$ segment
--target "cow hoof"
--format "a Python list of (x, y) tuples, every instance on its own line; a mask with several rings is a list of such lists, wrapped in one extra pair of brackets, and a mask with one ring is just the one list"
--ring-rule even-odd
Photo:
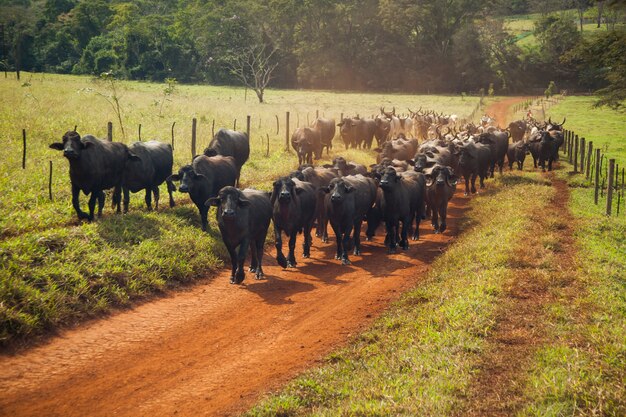
[(413, 235), (412, 238), (413, 241), (415, 241), (419, 240), (419, 235)]
[(236, 284), (236, 280), (234, 276), (231, 276), (230, 279), (230, 284)]
[(284, 256), (280, 257), (277, 257), (276, 259), (278, 264), (283, 268), (287, 268), (289, 264)]
[(328, 239), (327, 237), (323, 237), (322, 240), (323, 243), (328, 243)]
[(310, 253), (304, 253), (303, 256), (303, 258), (310, 258)]
[(361, 251), (358, 249), (354, 249), (353, 254), (356, 255), (361, 255)]
[(255, 279), (257, 280), (261, 280), (265, 278), (265, 276), (263, 272), (257, 272), (255, 275)]
[(435, 229), (434, 232), (436, 234), (440, 234), (440, 233), (439, 229)]
[(334, 259), (337, 260), (341, 260), (342, 259), (341, 256), (337, 255), (335, 255)]
[(288, 263), (287, 261), (287, 268), (294, 268), (298, 265), (297, 264), (294, 260), (294, 262), (289, 261)]
[(256, 268), (250, 267), (249, 267), (248, 271), (252, 273), (253, 273), (257, 272)]
[(392, 248), (388, 249), (388, 254), (395, 254), (397, 253), (395, 248)]
[(470, 194), (468, 192), (464, 192), (464, 196), (468, 196)]
[(442, 224), (440, 228), (439, 229), (440, 232), (442, 233), (446, 230), (447, 226), (446, 224)]
[(350, 265), (352, 264), (350, 260), (348, 259), (342, 259), (342, 265)]

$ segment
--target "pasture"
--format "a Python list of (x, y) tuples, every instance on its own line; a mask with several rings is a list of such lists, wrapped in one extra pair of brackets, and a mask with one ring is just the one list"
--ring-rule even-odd
[[(50, 143), (59, 141), (62, 135), (76, 126), (78, 133), (106, 137), (107, 121), (114, 122), (113, 139), (128, 144), (137, 139), (139, 123), (143, 140), (156, 138), (170, 143), (172, 125), (175, 121), (174, 170), (191, 161), (191, 118), (197, 118), (197, 154), (210, 142), (212, 126), (232, 128), (236, 118), (238, 130), (245, 130), (246, 116), (251, 114), (251, 157), (242, 170), (242, 185), (269, 190), (273, 180), (295, 168), (298, 160), (292, 151), (285, 152), (285, 112), (290, 111), (290, 131), (314, 119), (317, 111), (321, 116), (339, 118), (340, 114), (368, 116), (378, 113), (380, 106), (395, 107), (399, 113), (420, 107), (464, 115), (470, 114), (478, 103), (478, 98), (341, 93), (268, 90), (265, 104), (259, 104), (253, 94), (240, 88), (204, 86), (176, 86), (173, 94), (164, 94), (166, 85), (134, 82), (115, 82), (115, 92), (105, 83), (85, 77), (24, 73), (20, 82), (12, 78), (0, 78), (0, 113), (1, 157), (0, 246), (0, 343), (29, 336), (108, 311), (112, 307), (129, 305), (132, 301), (207, 276), (221, 265), (225, 253), (216, 228), (213, 209), (209, 215), (212, 232), (200, 233), (198, 211), (184, 194), (176, 193), (177, 208), (168, 209), (162, 197), (160, 212), (146, 212), (142, 192), (132, 196), (128, 215), (118, 216), (112, 213), (109, 195), (102, 219), (92, 223), (79, 223), (72, 208), (67, 162), (60, 152), (47, 148)], [(331, 156), (340, 154), (350, 159), (369, 164), (373, 159), (374, 151), (344, 150), (337, 134)], [(110, 102), (114, 95), (119, 99), (121, 118), (127, 135), (123, 138), (117, 114)], [(27, 132), (26, 170), (22, 169), (22, 128)], [(52, 187), (53, 201), (48, 198), (49, 160), (53, 167)], [(276, 116), (280, 122), (277, 135)], [(269, 157), (266, 156), (269, 135)]]

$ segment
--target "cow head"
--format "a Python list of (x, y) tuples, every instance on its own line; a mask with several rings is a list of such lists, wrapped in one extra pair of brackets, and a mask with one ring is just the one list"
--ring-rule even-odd
[(91, 146), (93, 146), (93, 142), (85, 142), (81, 141), (80, 135), (75, 131), (69, 131), (64, 134), (62, 138), (62, 142), (53, 143), (48, 146), (52, 149), (63, 151), (64, 156), (69, 159), (79, 159), (81, 151)]
[(457, 178), (454, 174), (454, 172), (451, 167), (439, 165), (435, 165), (430, 172), (425, 174), (426, 181), (426, 186), (430, 187), (434, 185), (438, 187), (442, 187), (446, 185), (450, 187), (456, 187)]
[(217, 197), (209, 198), (205, 203), (206, 206), (214, 206), (218, 207), (218, 213), (224, 221), (233, 221), (237, 216), (238, 211), (242, 208), (246, 208), (250, 205), (250, 201), (246, 199), (241, 191), (234, 187), (230, 186), (226, 186), (220, 190)]
[(379, 185), (384, 191), (388, 191), (393, 189), (396, 184), (400, 182), (401, 178), (397, 173), (395, 169), (391, 167), (386, 167), (382, 173)]
[(180, 181), (179, 191), (184, 193), (188, 193), (192, 187), (192, 184), (197, 181), (207, 178), (203, 175), (197, 173), (191, 165), (187, 165), (180, 168), (178, 174), (174, 174), (168, 177), (167, 180), (169, 182), (176, 181)]
[(564, 125), (566, 121), (566, 117), (561, 124), (555, 123), (551, 121), (551, 119), (550, 117), (546, 126), (546, 130), (551, 131), (555, 130), (556, 131), (562, 131)]
[(342, 178), (336, 178), (330, 181), (329, 186), (323, 188), (325, 193), (330, 193), (330, 199), (333, 204), (340, 204), (343, 200), (346, 194), (352, 193), (354, 191), (354, 187), (345, 182)]
[(271, 199), (273, 205), (277, 199), (280, 204), (287, 204), (297, 195), (305, 191), (302, 189), (297, 187), (295, 182), (291, 178), (287, 177), (281, 177), (273, 183), (273, 189)]

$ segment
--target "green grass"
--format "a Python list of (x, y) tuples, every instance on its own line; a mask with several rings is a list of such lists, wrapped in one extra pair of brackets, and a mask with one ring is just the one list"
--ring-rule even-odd
[(566, 97), (557, 104), (547, 110), (546, 115), (559, 123), (567, 116), (567, 120), (563, 128), (573, 131), (581, 137), (585, 137), (586, 141), (593, 141), (594, 148), (601, 147), (602, 153), (611, 158), (615, 158), (617, 163), (623, 168), (626, 163), (626, 114), (606, 108), (594, 108), (593, 104), (598, 98), (591, 96), (576, 96), (572, 97)]
[[(175, 170), (191, 161), (191, 120), (197, 118), (197, 154), (210, 142), (212, 125), (231, 128), (236, 118), (238, 130), (245, 130), (246, 114), (251, 116), (251, 158), (242, 170), (242, 185), (268, 190), (275, 178), (297, 168), (297, 159), (293, 153), (285, 152), (285, 112), (290, 111), (290, 131), (313, 120), (317, 110), (321, 116), (339, 118), (340, 114), (368, 116), (378, 113), (381, 105), (402, 112), (421, 107), (463, 115), (471, 113), (479, 99), (447, 96), (416, 96), (392, 94), (365, 94), (304, 91), (266, 90), (266, 103), (260, 105), (250, 90), (246, 102), (244, 88), (180, 85), (162, 106), (164, 84), (119, 82), (118, 91), (127, 137), (123, 138), (116, 114), (101, 94), (112, 94), (104, 85), (87, 77), (22, 73), (22, 80), (0, 77), (0, 161), (0, 323), (0, 345), (20, 338), (26, 339), (51, 329), (108, 311), (111, 307), (128, 305), (137, 299), (207, 276), (221, 266), (225, 254), (211, 213), (212, 233), (200, 233), (198, 211), (184, 194), (176, 193), (177, 208), (167, 208), (165, 186), (161, 187), (161, 207), (158, 213), (146, 212), (142, 193), (132, 196), (129, 215), (119, 216), (111, 212), (109, 195), (102, 219), (90, 224), (78, 222), (72, 206), (67, 162), (59, 152), (47, 148), (50, 143), (59, 141), (64, 132), (77, 126), (78, 133), (105, 137), (107, 121), (114, 122), (114, 140), (130, 143), (136, 139), (140, 122), (143, 140), (156, 138), (170, 143), (171, 127), (175, 121)], [(350, 159), (369, 164), (374, 158), (373, 151), (345, 150), (337, 137), (332, 156), (341, 154)], [(48, 199), (48, 162), (53, 161), (53, 202)], [(26, 169), (22, 170), (22, 128), (27, 131), (27, 152)], [(276, 115), (279, 119), (280, 133), (276, 134)], [(86, 209), (86, 197), (81, 195), (82, 205)], [(270, 155), (265, 157), (269, 137)]]
[(491, 332), (501, 296), (510, 282), (514, 267), (513, 256), (521, 235), (534, 223), (530, 213), (544, 205), (554, 190), (532, 174), (523, 181), (508, 175), (497, 184), (489, 183), (490, 191), (473, 199), (462, 235), (435, 263), (426, 281), (408, 293), (374, 324), (371, 329), (359, 336), (348, 347), (330, 355), (324, 366), (309, 371), (291, 383), (282, 391), (267, 398), (246, 414), (252, 416), (335, 416), (362, 415), (375, 416), (418, 415), (447, 416), (459, 411), (475, 372), (475, 368), (485, 348), (485, 337)]
[[(599, 205), (593, 205), (593, 188), (583, 186), (587, 183), (579, 179), (580, 175), (570, 176), (559, 173), (572, 184), (570, 207), (576, 221), (575, 240), (579, 255), (575, 259), (576, 273), (572, 278), (576, 281), (579, 289), (575, 294), (573, 301), (549, 305), (547, 320), (552, 342), (538, 351), (527, 384), (527, 397), (534, 399), (518, 414), (522, 416), (552, 416), (577, 415), (622, 416), (626, 414), (626, 324), (626, 218), (623, 208), (620, 216), (608, 217), (604, 215), (605, 202), (602, 198)], [(571, 166), (564, 162), (565, 171), (571, 171)], [(564, 292), (557, 292), (557, 296), (565, 296)]]

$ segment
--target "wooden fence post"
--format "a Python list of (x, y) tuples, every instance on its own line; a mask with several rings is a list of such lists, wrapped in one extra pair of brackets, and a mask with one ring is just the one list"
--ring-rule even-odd
[(215, 119), (213, 119), (212, 122), (212, 132), (211, 139), (213, 139), (215, 135)]
[(112, 122), (109, 121), (107, 124), (107, 137), (108, 141), (112, 141), (113, 138), (112, 129), (113, 131), (112, 126), (113, 128)]
[(23, 149), (22, 168), (25, 169), (26, 167), (26, 158), (27, 150), (26, 129), (22, 129), (23, 145)]
[(171, 142), (172, 150), (174, 150), (175, 137), (174, 133), (174, 129), (176, 122), (174, 121), (171, 127)]
[(192, 160), (196, 153), (196, 137), (197, 119), (193, 117), (192, 122), (192, 131), (191, 146)]
[(585, 137), (581, 138), (580, 147), (580, 172), (583, 173), (585, 172), (585, 149), (586, 151), (585, 142)]
[(267, 142), (266, 157), (269, 157), (270, 155), (270, 141), (269, 134), (266, 134), (267, 138)]
[(285, 144), (285, 150), (288, 151), (289, 151), (289, 121), (290, 113), (288, 110), (286, 113), (286, 126), (285, 139), (286, 137)]
[(579, 139), (578, 135), (575, 136), (574, 147), (573, 157), (574, 159), (574, 173), (577, 173), (578, 171), (578, 161), (579, 143)]
[(49, 182), (48, 186), (49, 196), (50, 201), (53, 201), (52, 188), (53, 168), (53, 163), (51, 159), (49, 162)]
[(586, 170), (586, 179), (590, 178), (591, 161), (593, 150), (593, 141), (589, 141), (588, 143), (587, 158), (586, 165), (587, 163)]
[(139, 141), (142, 141), (141, 136), (141, 130), (142, 126), (140, 122), (138, 129), (138, 133)]
[(247, 115), (246, 124), (246, 132), (249, 139), (250, 137), (251, 119), (251, 116), (249, 115)]
[(608, 178), (607, 196), (606, 215), (610, 217), (612, 210), (613, 189), (614, 177), (615, 163), (615, 159), (609, 159)]
[(233, 130), (236, 130), (237, 120), (238, 119), (234, 119)]
[(279, 133), (279, 120), (278, 115), (275, 115), (276, 119), (276, 126), (277, 128), (276, 135), (280, 134)]
[(594, 202), (597, 206), (598, 202), (599, 186), (601, 163), (600, 152), (600, 148), (597, 148), (595, 154), (595, 185), (594, 198)]

